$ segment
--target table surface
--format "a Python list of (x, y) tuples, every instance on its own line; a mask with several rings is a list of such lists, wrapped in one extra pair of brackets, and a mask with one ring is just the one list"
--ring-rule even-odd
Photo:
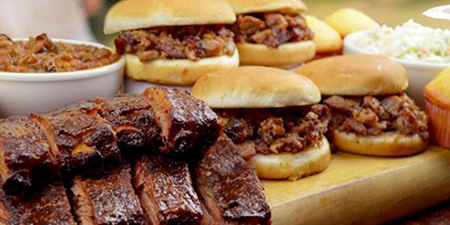
[(263, 181), (267, 200), (272, 209), (274, 225), (307, 224), (321, 225), (332, 224), (379, 224), (399, 219), (450, 199), (450, 150), (440, 148), (432, 146), (425, 152), (411, 157), (397, 158), (390, 158), (370, 157), (348, 154), (340, 152), (333, 154), (331, 163), (327, 170), (319, 174), (296, 181)]
[(398, 225), (396, 224), (403, 225), (449, 225), (450, 223), (450, 201), (439, 205), (435, 206), (423, 211), (407, 217), (395, 222), (394, 222), (389, 225)]

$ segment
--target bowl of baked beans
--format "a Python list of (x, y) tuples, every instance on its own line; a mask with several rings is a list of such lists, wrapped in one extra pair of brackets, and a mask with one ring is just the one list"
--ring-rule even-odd
[(125, 62), (124, 58), (117, 54), (111, 49), (101, 44), (61, 39), (51, 39), (45, 34), (34, 37), (19, 39), (12, 39), (0, 33), (0, 117), (28, 114), (32, 112), (42, 112), (54, 110), (65, 106), (71, 103), (92, 98), (113, 96), (118, 93), (122, 85)]

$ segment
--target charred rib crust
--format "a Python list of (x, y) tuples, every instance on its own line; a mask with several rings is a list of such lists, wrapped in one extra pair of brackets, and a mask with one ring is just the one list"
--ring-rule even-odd
[(218, 124), (217, 115), (204, 103), (194, 98), (184, 91), (178, 90), (169, 90), (157, 88), (147, 88), (144, 93), (146, 97), (151, 103), (155, 113), (159, 127), (161, 128), (161, 133), (164, 146), (161, 151), (167, 153), (182, 154), (193, 151), (209, 144), (215, 140), (220, 130), (220, 125)]
[(55, 160), (50, 152), (49, 145), (43, 132), (36, 123), (25, 117), (11, 117), (0, 121), (0, 171), (3, 188), (7, 193), (16, 192), (30, 186), (32, 182), (33, 177), (37, 175), (33, 173), (41, 172), (44, 173), (48, 171), (54, 171), (56, 166)]
[(5, 212), (0, 212), (0, 222), (7, 221), (3, 224), (13, 225), (34, 224), (59, 225), (74, 225), (76, 224), (71, 213), (70, 205), (66, 193), (65, 189), (61, 181), (55, 181), (39, 189), (31, 195), (20, 197), (4, 195), (4, 193), (0, 193), (0, 210)]
[(271, 224), (271, 216), (270, 209), (265, 200), (263, 189), (254, 171), (242, 158), (239, 150), (227, 136), (221, 136), (210, 148), (205, 151), (204, 158), (196, 164), (196, 187), (203, 202), (208, 210), (210, 215), (217, 221), (223, 221), (218, 224)]
[(160, 130), (156, 123), (154, 114), (150, 104), (141, 94), (129, 94), (127, 95), (120, 95), (111, 99), (103, 100), (99, 99), (94, 101), (98, 104), (100, 109), (98, 113), (102, 117), (111, 122), (118, 138), (118, 146), (122, 149), (128, 149), (144, 147), (157, 148), (160, 146)]
[(98, 178), (87, 178), (77, 177), (73, 180), (73, 184), (71, 189), (73, 194), (74, 211), (80, 224), (100, 224), (104, 225), (135, 224), (145, 224), (144, 215), (138, 198), (135, 193), (131, 183), (130, 166), (124, 163), (122, 166), (107, 171), (107, 174)]
[(192, 185), (192, 181), (189, 172), (188, 165), (182, 161), (178, 161), (160, 156), (143, 156), (135, 164), (134, 184), (148, 218), (154, 224), (199, 224), (202, 217), (201, 205), (197, 195)]
[(120, 153), (116, 143), (117, 142), (115, 134), (109, 122), (96, 115), (87, 114), (75, 109), (68, 111), (63, 111), (45, 114), (33, 115), (39, 122), (44, 129), (48, 129), (48, 139), (53, 140), (59, 154), (58, 159), (60, 163), (60, 167), (63, 172), (80, 171), (91, 173), (96, 173), (103, 170), (104, 161), (115, 159), (116, 160), (120, 158)]

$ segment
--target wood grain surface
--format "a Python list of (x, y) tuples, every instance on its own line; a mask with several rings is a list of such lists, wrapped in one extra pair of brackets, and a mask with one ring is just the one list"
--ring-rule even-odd
[(339, 152), (333, 155), (331, 163), (328, 169), (320, 174), (297, 181), (263, 181), (268, 202), (272, 209), (274, 225), (307, 224), (319, 225), (324, 224), (377, 224), (393, 220), (413, 213), (439, 203), (450, 199), (450, 150), (432, 147), (425, 152), (411, 157), (401, 158), (382, 158), (353, 155)]

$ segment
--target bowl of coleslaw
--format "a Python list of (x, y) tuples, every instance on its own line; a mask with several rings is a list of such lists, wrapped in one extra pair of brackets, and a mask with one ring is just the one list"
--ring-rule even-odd
[(395, 27), (390, 27), (386, 25), (370, 30), (356, 32), (349, 35), (344, 39), (344, 54), (376, 54), (388, 56), (394, 61), (398, 62), (404, 65), (407, 70), (409, 77), (409, 86), (406, 92), (410, 96), (421, 106), (424, 106), (423, 88), (429, 82), (441, 71), (450, 67), (450, 30), (446, 29), (435, 29), (423, 26), (410, 20), (403, 24)]

